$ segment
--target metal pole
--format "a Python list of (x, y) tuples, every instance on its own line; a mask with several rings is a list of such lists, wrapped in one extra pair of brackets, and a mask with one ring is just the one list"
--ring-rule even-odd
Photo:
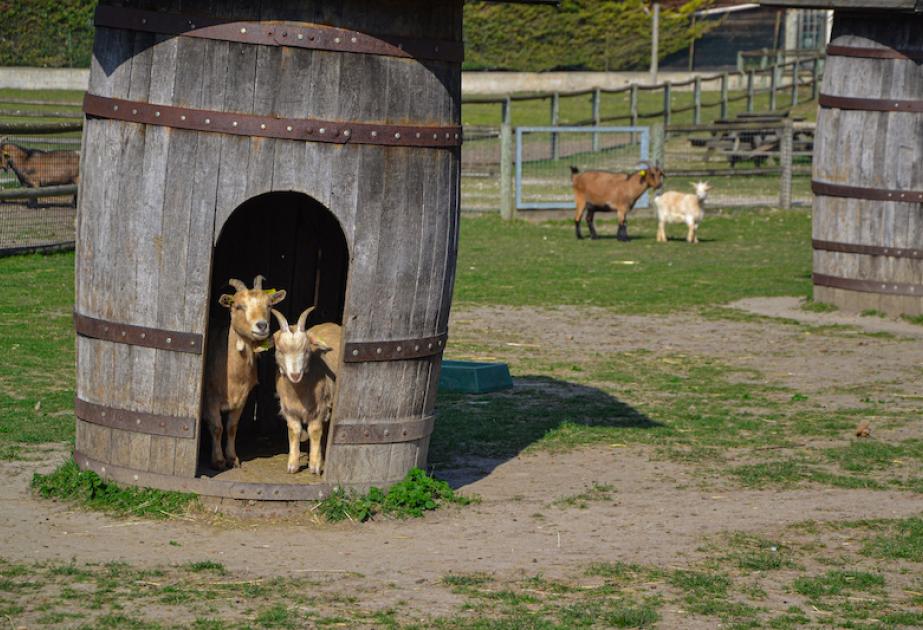
[(659, 33), (660, 3), (653, 1), (652, 22), (651, 66), (650, 64), (651, 85), (657, 83), (659, 58)]
[[(551, 100), (551, 126), (554, 127), (558, 126), (559, 120), (559, 102), (560, 96), (558, 92), (553, 92)], [(552, 160), (557, 160), (559, 157), (558, 134), (555, 132), (551, 132), (551, 147), (550, 154)]]
[(782, 134), (780, 141), (780, 163), (781, 169), (780, 192), (780, 207), (783, 209), (791, 209), (792, 183), (793, 139), (793, 121), (787, 118), (783, 121)]
[(791, 106), (793, 107), (798, 104), (798, 95), (799, 73), (800, 62), (797, 59), (792, 65), (792, 75), (791, 98)]
[(513, 150), (511, 116), (511, 101), (508, 96), (502, 104), (502, 120), (500, 132), (500, 207), (501, 219), (510, 220), (515, 217), (515, 209), (512, 199), (512, 170)]
[(631, 126), (637, 126), (639, 117), (638, 108), (638, 85), (632, 82), (629, 93), (630, 99), (630, 122)]
[[(595, 87), (592, 98), (592, 117), (594, 126), (596, 127), (600, 126), (601, 110), (601, 90)], [(592, 149), (594, 152), (599, 150), (600, 146), (600, 139), (598, 133), (594, 132), (592, 135)]]

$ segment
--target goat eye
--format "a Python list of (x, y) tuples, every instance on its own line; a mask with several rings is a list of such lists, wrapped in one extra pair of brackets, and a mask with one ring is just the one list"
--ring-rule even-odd
[(241, 305), (235, 305), (235, 309), (239, 311), (241, 311), (243, 310), (243, 306)]

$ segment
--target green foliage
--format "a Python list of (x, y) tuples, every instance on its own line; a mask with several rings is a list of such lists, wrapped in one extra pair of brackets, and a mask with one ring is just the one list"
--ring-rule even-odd
[(60, 499), (77, 502), (89, 508), (111, 512), (122, 515), (144, 516), (160, 518), (173, 516), (186, 510), (196, 499), (195, 494), (163, 491), (145, 488), (121, 487), (111, 482), (104, 480), (92, 471), (81, 471), (72, 458), (48, 475), (34, 474), (31, 487), (42, 497)]
[(93, 13), (97, 4), (95, 0), (0, 0), (0, 14), (3, 18), (0, 22), (0, 65), (7, 66), (64, 67), (89, 67), (93, 37)]
[(339, 521), (347, 519), (363, 522), (381, 514), (399, 518), (420, 517), (426, 511), (434, 510), (447, 503), (465, 505), (472, 502), (471, 498), (456, 494), (446, 482), (433, 478), (418, 468), (412, 468), (402, 481), (394, 485), (386, 492), (374, 486), (364, 495), (338, 488), (319, 504), (318, 512), (329, 521)]
[(877, 592), (884, 588), (885, 581), (883, 576), (860, 571), (846, 571), (832, 570), (821, 576), (796, 578), (793, 584), (795, 591), (812, 599), (828, 596), (833, 596), (851, 592)]
[[(522, 71), (573, 70), (635, 70), (647, 68), (650, 61), (651, 33), (651, 17), (647, 0), (563, 0), (558, 7), (472, 2), (466, 4), (464, 15), (466, 54), (465, 69), (497, 69)], [(694, 28), (690, 20), (694, 12), (712, 4), (712, 0), (689, 0), (674, 10), (661, 10), (659, 46), (661, 58), (688, 47), (694, 37), (699, 37), (716, 26), (718, 22), (698, 22)]]

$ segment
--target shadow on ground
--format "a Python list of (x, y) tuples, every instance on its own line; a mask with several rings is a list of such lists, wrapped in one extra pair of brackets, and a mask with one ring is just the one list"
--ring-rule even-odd
[(429, 467), (455, 487), (470, 483), (487, 475), (498, 465), (512, 458), (531, 445), (542, 440), (563, 446), (580, 444), (585, 437), (584, 427), (635, 431), (656, 429), (663, 426), (624, 402), (599, 389), (543, 376), (528, 375), (516, 378), (514, 389), (489, 394), (467, 395), (440, 391), (437, 406), (437, 417), (429, 453)]

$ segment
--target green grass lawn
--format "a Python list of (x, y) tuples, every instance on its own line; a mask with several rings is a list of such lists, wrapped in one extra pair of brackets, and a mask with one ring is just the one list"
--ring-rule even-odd
[[(674, 240), (666, 244), (655, 243), (656, 222), (652, 219), (630, 219), (629, 223), (630, 243), (614, 241), (616, 223), (597, 218), (598, 231), (605, 237), (595, 241), (576, 241), (572, 221), (533, 223), (523, 221), (506, 224), (495, 216), (465, 219), (462, 224), (455, 297), (457, 303), (545, 306), (559, 304), (600, 306), (631, 313), (663, 313), (686, 308), (720, 304), (748, 296), (807, 295), (810, 288), (810, 218), (807, 212), (731, 211), (709, 217), (702, 223), (699, 246), (689, 247), (685, 241)], [(671, 226), (667, 233), (675, 239), (685, 238), (685, 226)]]

